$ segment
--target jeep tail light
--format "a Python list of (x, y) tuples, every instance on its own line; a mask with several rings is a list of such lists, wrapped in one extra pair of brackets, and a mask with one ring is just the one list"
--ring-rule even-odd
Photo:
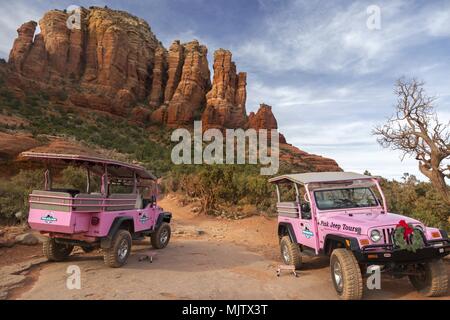
[(91, 220), (91, 224), (94, 225), (94, 226), (99, 224), (100, 219), (97, 217), (92, 217)]
[(440, 238), (441, 236), (440, 232), (436, 231), (435, 231), (431, 233), (432, 238)]

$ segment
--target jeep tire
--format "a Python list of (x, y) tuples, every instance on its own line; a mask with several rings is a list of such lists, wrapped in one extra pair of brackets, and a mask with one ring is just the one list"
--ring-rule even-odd
[(131, 235), (128, 230), (120, 229), (113, 237), (111, 243), (111, 247), (104, 249), (103, 253), (104, 257), (104, 263), (108, 266), (114, 268), (118, 268), (122, 266), (126, 263), (131, 251), (132, 239)]
[(302, 262), (302, 258), (300, 250), (298, 244), (292, 242), (289, 236), (283, 236), (280, 241), (280, 247), (282, 259), (285, 265), (292, 265), (294, 266), (296, 270), (300, 269)]
[(54, 238), (46, 238), (44, 242), (43, 243), (43, 253), (49, 261), (53, 261), (57, 262), (65, 260), (70, 254), (75, 246), (71, 245), (70, 245), (59, 243), (58, 244)]
[(332, 281), (339, 298), (345, 300), (360, 300), (363, 295), (363, 281), (361, 271), (357, 261), (353, 253), (347, 249), (341, 248), (333, 250), (330, 260), (330, 269)]
[(171, 233), (171, 231), (170, 224), (166, 222), (162, 222), (160, 226), (151, 234), (151, 244), (153, 248), (157, 249), (161, 249), (165, 248), (168, 244), (170, 239)]
[(439, 260), (435, 260), (425, 263), (417, 265), (417, 270), (421, 272), (421, 275), (409, 275), (410, 282), (418, 292), (425, 296), (430, 297), (435, 297), (444, 295), (447, 293), (448, 285), (448, 276), (445, 264), (440, 258)]

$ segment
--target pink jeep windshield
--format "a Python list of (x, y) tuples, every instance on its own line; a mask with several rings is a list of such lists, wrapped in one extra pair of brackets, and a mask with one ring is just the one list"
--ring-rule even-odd
[(340, 189), (318, 190), (314, 192), (316, 202), (318, 209), (322, 210), (341, 209), (353, 208), (370, 207), (374, 207), (378, 205), (378, 202), (371, 189), (367, 187), (361, 187), (357, 188), (346, 188)]

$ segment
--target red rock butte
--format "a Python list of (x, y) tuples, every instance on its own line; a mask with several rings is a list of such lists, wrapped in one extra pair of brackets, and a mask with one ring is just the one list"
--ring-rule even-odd
[[(10, 86), (18, 97), (25, 96), (25, 91), (39, 90), (57, 96), (63, 90), (68, 99), (64, 103), (71, 106), (102, 111), (119, 116), (128, 117), (142, 123), (149, 121), (156, 125), (163, 125), (170, 128), (191, 126), (195, 119), (202, 119), (204, 129), (213, 128), (223, 129), (230, 128), (277, 129), (278, 125), (270, 106), (262, 104), (256, 113), (246, 114), (247, 84), (247, 73), (238, 72), (230, 51), (223, 49), (215, 50), (214, 55), (212, 83), (207, 57), (208, 49), (196, 40), (186, 43), (175, 40), (167, 50), (153, 33), (147, 22), (126, 12), (97, 7), (81, 8), (81, 28), (68, 28), (66, 23), (71, 13), (55, 10), (47, 12), (39, 22), (40, 34), (36, 34), (37, 23), (33, 21), (27, 22), (20, 26), (7, 63), (8, 75), (6, 85)], [(311, 170), (341, 170), (334, 160), (308, 154), (286, 143), (284, 136), (279, 134), (283, 160), (293, 163), (303, 162)]]

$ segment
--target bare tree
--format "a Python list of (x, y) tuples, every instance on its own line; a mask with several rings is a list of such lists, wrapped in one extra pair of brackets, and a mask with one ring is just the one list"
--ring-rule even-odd
[(403, 79), (399, 79), (396, 84), (395, 91), (397, 98), (396, 112), (387, 122), (386, 124), (375, 128), (374, 134), (378, 136), (377, 140), (383, 147), (403, 151), (403, 158), (407, 155), (415, 157), (419, 162), (419, 169), (425, 176), (429, 178), (433, 186), (442, 197), (446, 203), (450, 205), (450, 190), (446, 183), (445, 179), (450, 177), (450, 166), (447, 160), (450, 160), (450, 122), (446, 124), (439, 122), (433, 105), (436, 97), (428, 97), (424, 89), (424, 83), (413, 79), (407, 82)]

